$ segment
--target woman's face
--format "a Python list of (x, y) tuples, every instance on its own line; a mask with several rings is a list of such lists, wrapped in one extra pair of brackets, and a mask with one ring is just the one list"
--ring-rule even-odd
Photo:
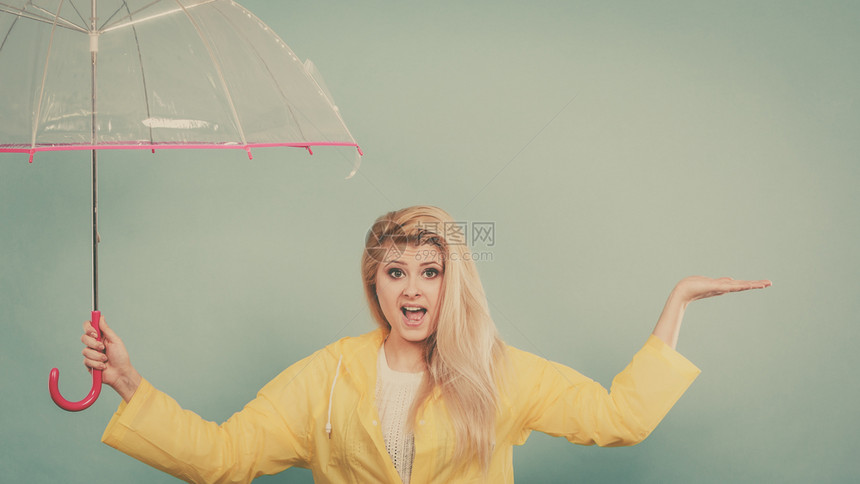
[(442, 254), (436, 246), (430, 244), (416, 245), (408, 244), (401, 250), (388, 250), (388, 257), (379, 264), (376, 275), (376, 293), (383, 313), (391, 328), (389, 339), (393, 344), (422, 342), (435, 331), (437, 321), (443, 277)]

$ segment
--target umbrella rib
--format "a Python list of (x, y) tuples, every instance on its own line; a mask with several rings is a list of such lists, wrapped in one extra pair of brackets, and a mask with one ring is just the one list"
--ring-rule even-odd
[(122, 5), (118, 6), (116, 10), (108, 17), (108, 19), (103, 22), (101, 27), (98, 28), (99, 32), (101, 32), (101, 28), (108, 23), (121, 11), (123, 6), (125, 6), (127, 11), (129, 10), (126, 1), (122, 1)]
[[(221, 66), (217, 59), (207, 38), (203, 33), (195, 20), (187, 11), (179, 0), (175, 0), (177, 4), (183, 11), (189, 21), (195, 29), (202, 42), (206, 48), (218, 76), (227, 101), (230, 107), (242, 144), (247, 147), (247, 142), (242, 125), (237, 112), (231, 95), (222, 71)], [(248, 152), (250, 157), (250, 150)]]
[(36, 116), (34, 116), (31, 145), (31, 150), (35, 148), (39, 120), (41, 116), (41, 110), (44, 97), (45, 86), (47, 77), (49, 60), (50, 60), (53, 44), (55, 31), (59, 18), (59, 13), (63, 6), (64, 0), (60, 0), (58, 7), (57, 14), (53, 23), (45, 62), (37, 107)]
[[(19, 18), (23, 18), (49, 24), (54, 24), (54, 20), (50, 18), (41, 16), (34, 12), (25, 12), (24, 9), (16, 8), (4, 3), (0, 2), (0, 12), (4, 12), (15, 16)], [(63, 18), (56, 18), (63, 23), (57, 25), (60, 27), (85, 33), (89, 31)]]
[(315, 84), (320, 92), (329, 104), (342, 127), (344, 131), (349, 137), (358, 150), (358, 154), (356, 158), (351, 171), (346, 178), (347, 179), (352, 178), (358, 170), (360, 166), (362, 153), (356, 141), (347, 127), (340, 114), (339, 110), (334, 103), (333, 99), (324, 92), (328, 89), (323, 89), (317, 79), (310, 73), (305, 65), (302, 66), (306, 76)]
[[(292, 104), (275, 77), (264, 58), (260, 54), (256, 46), (247, 37), (242, 29), (238, 27), (235, 23), (216, 6), (212, 7), (229, 23), (233, 26), (234, 30), (245, 40), (247, 45), (251, 48), (258, 59), (266, 70), (272, 82), (286, 104), (287, 109), (297, 128), (303, 141), (309, 141), (305, 135), (301, 126), (294, 112)], [(273, 31), (269, 30), (269, 32), (276, 36)], [(246, 9), (245, 13), (250, 13)], [(278, 40), (283, 43), (279, 37)], [(312, 125), (314, 123), (310, 121)]]
[[(149, 8), (156, 4), (161, 3), (162, 0), (155, 0), (150, 3), (143, 6), (134, 12), (133, 13), (129, 11), (129, 15), (120, 18), (116, 22), (120, 22), (131, 18), (131, 16)], [(103, 23), (99, 30), (103, 33), (112, 30), (122, 27), (126, 26), (128, 24), (122, 24), (108, 28), (105, 28), (109, 22), (114, 17), (112, 16), (104, 23)]]
[(0, 52), (2, 52), (4, 46), (12, 30), (15, 26), (17, 22), (20, 17), (16, 17), (11, 24), (4, 37), (2, 43), (0, 43)]
[(73, 9), (78, 15), (83, 25), (87, 25), (87, 22), (83, 17), (80, 12), (75, 5), (73, 1), (68, 2), (72, 7)]
[[(324, 94), (323, 95), (334, 113), (337, 117), (340, 122), (342, 127), (346, 133), (350, 136), (351, 141), (357, 145), (357, 143), (354, 138), (349, 131), (346, 125), (341, 116), (339, 111), (331, 98)], [(305, 69), (305, 73), (307, 77), (311, 80), (318, 89), (320, 93), (324, 92), (322, 88), (315, 78)]]
[[(121, 18), (116, 20), (117, 24), (113, 25), (109, 27), (103, 26), (102, 32), (106, 32), (126, 27), (156, 18), (174, 14), (184, 11), (182, 7), (157, 13), (146, 17), (141, 17), (134, 20), (131, 20), (132, 15), (135, 15), (153, 6), (154, 5), (162, 2), (162, 0), (154, 0), (152, 2)], [(198, 3), (184, 7), (186, 8), (192, 8), (214, 2), (215, 0), (203, 0)]]
[[(73, 26), (80, 27), (72, 21), (60, 16), (60, 10), (58, 10), (56, 14), (53, 14), (49, 11), (39, 6), (32, 3), (31, 0), (30, 4), (34, 8), (45, 13), (45, 14), (49, 15), (48, 20), (50, 22), (52, 22), (51, 16), (61, 21), (66, 24)], [(88, 30), (84, 27), (84, 32)]]
[[(148, 90), (146, 84), (146, 78), (138, 34), (134, 25), (131, 26), (133, 32), (138, 54), (138, 58), (141, 70), (141, 77), (143, 85), (143, 92), (147, 117), (147, 119), (151, 117), (149, 100), (148, 97)], [(149, 132), (150, 144), (154, 146), (152, 127), (150, 124), (148, 127)], [(132, 18), (132, 15), (126, 1), (123, 1), (123, 5), (125, 6), (128, 13), (128, 18)]]

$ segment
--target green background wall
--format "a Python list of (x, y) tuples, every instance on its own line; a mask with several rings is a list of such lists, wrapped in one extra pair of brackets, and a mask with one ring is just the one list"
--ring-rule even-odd
[[(571, 366), (607, 385), (647, 337), (674, 282), (690, 274), (773, 279), (772, 289), (697, 302), (688, 310), (678, 349), (704, 371), (651, 437), (632, 449), (587, 448), (535, 433), (514, 455), (518, 482), (619, 482), (674, 483), (844, 482), (860, 478), (858, 351), (860, 240), (860, 6), (857, 2), (731, 1), (722, 2), (250, 1), (241, 2), (270, 25), (301, 58), (309, 57), (319, 66), (347, 122), (366, 154), (358, 176), (345, 181), (353, 155), (347, 150), (255, 150), (253, 162), (240, 152), (107, 152), (100, 158), (101, 310), (124, 339), (141, 374), (187, 407), (212, 420), (225, 420), (281, 369), (330, 341), (374, 328), (364, 304), (357, 267), (364, 235), (372, 220), (385, 211), (417, 203), (439, 204), (461, 221), (495, 223), (495, 245), (475, 244), (486, 259), (478, 263), (497, 325), (508, 343)], [(59, 366), (67, 398), (82, 397), (90, 381), (80, 362), (80, 327), (90, 308), (89, 159), (84, 153), (39, 154), (31, 166), (24, 155), (0, 155), (0, 479), (4, 482), (173, 482), (169, 478), (98, 442), (120, 398), (108, 389), (86, 413), (69, 414), (52, 405), (46, 387), (49, 368)], [(295, 469), (261, 482), (310, 482), (310, 472)]]

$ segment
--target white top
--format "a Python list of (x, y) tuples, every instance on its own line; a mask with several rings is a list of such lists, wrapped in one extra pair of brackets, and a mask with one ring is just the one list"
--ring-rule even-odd
[(404, 484), (409, 484), (414, 456), (414, 436), (407, 421), (410, 409), (422, 381), (423, 373), (408, 373), (391, 370), (388, 365), (384, 350), (384, 344), (380, 348), (377, 363), (376, 403), (381, 423), (381, 428), (387, 451)]

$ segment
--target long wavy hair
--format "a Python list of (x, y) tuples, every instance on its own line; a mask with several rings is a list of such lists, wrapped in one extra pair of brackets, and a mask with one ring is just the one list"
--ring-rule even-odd
[(457, 225), (449, 214), (439, 208), (430, 206), (413, 206), (385, 214), (379, 217), (368, 232), (361, 264), (365, 293), (372, 316), (385, 331), (392, 328), (385, 318), (376, 293), (376, 276), (379, 263), (401, 252), (405, 244), (431, 244), (443, 255), (443, 274), (440, 308), (435, 329), (423, 343), (425, 371), (425, 377), (410, 411), (410, 423), (414, 423), (418, 408), (435, 388), (439, 388), (451, 418), (456, 437), (454, 464), (476, 461), (487, 471), (495, 439), (495, 423), (499, 406), (499, 386), (502, 382), (504, 345), (490, 316), (486, 296), (463, 233), (456, 230)]

